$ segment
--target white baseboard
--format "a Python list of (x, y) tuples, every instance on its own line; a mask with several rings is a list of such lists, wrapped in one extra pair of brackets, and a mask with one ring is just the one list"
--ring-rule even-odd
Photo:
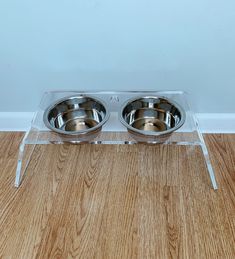
[(199, 113), (197, 114), (196, 114), (199, 124), (200, 128), (203, 133), (235, 133), (235, 113)]
[(33, 119), (34, 113), (35, 112), (0, 112), (0, 131), (26, 131), (30, 128), (32, 117)]
[[(203, 133), (235, 133), (235, 113), (198, 113), (197, 116), (199, 123), (200, 128)], [(31, 121), (33, 117), (34, 113), (32, 112), (0, 112), (0, 131), (26, 131), (29, 129)]]

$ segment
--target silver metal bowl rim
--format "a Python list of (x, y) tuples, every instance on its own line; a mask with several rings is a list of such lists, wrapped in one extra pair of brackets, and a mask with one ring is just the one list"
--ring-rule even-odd
[[(110, 112), (109, 111), (108, 106), (105, 101), (101, 100), (101, 99), (90, 95), (76, 94), (74, 95), (70, 95), (57, 100), (46, 108), (43, 115), (43, 120), (46, 127), (55, 132), (58, 133), (66, 135), (85, 135), (93, 132), (97, 130), (103, 126), (108, 120), (110, 116)], [(106, 112), (105, 116), (101, 122), (96, 125), (96, 126), (85, 130), (75, 131), (66, 131), (58, 129), (54, 127), (49, 123), (48, 118), (49, 112), (60, 103), (69, 99), (71, 98), (89, 98), (95, 101), (100, 103), (104, 108)]]
[[(186, 113), (184, 109), (176, 102), (170, 99), (163, 96), (157, 95), (142, 95), (144, 96), (140, 96), (129, 99), (125, 102), (123, 104), (119, 112), (119, 119), (122, 124), (129, 130), (142, 135), (145, 136), (161, 136), (172, 133), (173, 132), (177, 130), (181, 127), (182, 127), (185, 122), (186, 118)], [(146, 131), (137, 129), (129, 125), (124, 119), (122, 115), (123, 113), (123, 111), (127, 105), (131, 103), (140, 99), (145, 99), (149, 98), (158, 99), (160, 98), (165, 100), (176, 107), (179, 110), (181, 115), (181, 119), (179, 123), (174, 127), (168, 130), (156, 132), (152, 131)]]

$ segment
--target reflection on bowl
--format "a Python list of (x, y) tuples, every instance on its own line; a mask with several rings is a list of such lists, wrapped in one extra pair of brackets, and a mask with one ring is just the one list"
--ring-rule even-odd
[(101, 130), (103, 125), (108, 119), (109, 115), (106, 104), (102, 101), (94, 97), (78, 95), (79, 96), (71, 96), (64, 98), (60, 100), (48, 107), (44, 113), (44, 117), (43, 119), (46, 126), (53, 131), (57, 133), (62, 134), (69, 136), (76, 136), (79, 142), (88, 141), (96, 137)]
[(163, 142), (169, 138), (173, 132), (180, 128), (184, 124), (186, 116), (185, 111), (176, 103), (164, 97), (150, 96), (141, 97), (129, 100), (122, 106), (119, 117), (123, 125), (127, 128), (129, 132), (137, 141), (142, 142)]

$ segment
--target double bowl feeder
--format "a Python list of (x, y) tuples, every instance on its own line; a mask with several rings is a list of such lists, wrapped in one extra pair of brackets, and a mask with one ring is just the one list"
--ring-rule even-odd
[[(180, 128), (184, 124), (186, 116), (184, 109), (177, 103), (167, 98), (158, 96), (142, 96), (129, 99), (122, 105), (119, 111), (119, 121), (125, 126), (132, 137), (139, 142), (163, 142), (169, 138), (173, 132)], [(102, 129), (102, 126), (108, 121), (110, 114), (108, 106), (104, 101), (98, 98), (85, 95), (73, 95), (59, 100), (52, 104), (45, 110), (43, 118), (45, 125), (51, 130), (57, 133), (62, 134), (76, 136), (79, 142), (86, 142), (96, 138)]]
[(204, 157), (204, 162), (207, 168), (214, 189), (218, 188), (206, 145), (199, 129), (198, 124), (194, 113), (190, 107), (187, 99), (188, 95), (181, 91), (121, 91), (109, 92), (105, 91), (91, 92), (63, 91), (51, 91), (43, 94), (40, 104), (29, 129), (25, 135), (20, 145), (16, 171), (15, 186), (19, 187), (30, 161), (36, 145), (51, 144), (60, 144), (69, 143), (73, 144), (82, 143), (105, 144), (121, 144), (148, 143), (153, 144), (158, 143), (170, 145), (178, 145), (191, 146), (190, 150), (196, 150), (200, 149)]

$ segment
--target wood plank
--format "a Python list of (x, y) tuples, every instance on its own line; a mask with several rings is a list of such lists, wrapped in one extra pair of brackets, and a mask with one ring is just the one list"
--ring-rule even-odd
[(0, 170), (0, 258), (191, 258), (235, 258), (235, 166), (235, 135), (207, 135), (206, 139), (220, 188), (217, 192), (212, 190), (200, 149), (196, 148), (172, 146), (126, 145), (51, 145), (37, 146), (30, 163), (22, 186), (18, 189), (13, 188), (17, 149), (22, 133), (0, 133)]

